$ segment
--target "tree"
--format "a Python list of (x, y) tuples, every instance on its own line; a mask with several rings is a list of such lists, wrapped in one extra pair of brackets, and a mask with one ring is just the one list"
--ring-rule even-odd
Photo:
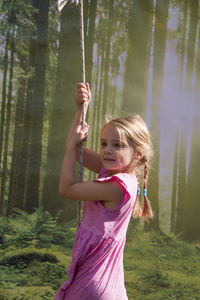
[(156, 0), (155, 18), (154, 42), (153, 49), (153, 62), (152, 95), (152, 114), (151, 125), (150, 130), (153, 138), (154, 152), (153, 171), (151, 172), (153, 179), (149, 186), (148, 193), (149, 198), (152, 204), (152, 208), (154, 212), (154, 218), (149, 223), (144, 225), (146, 230), (155, 229), (155, 230), (159, 229), (159, 178), (160, 156), (160, 107), (161, 103), (160, 103), (162, 88), (164, 69), (164, 63), (166, 43), (167, 31), (167, 25), (169, 5), (169, 0)]
[(85, 80), (91, 84), (92, 75), (93, 57), (93, 46), (94, 42), (95, 24), (96, 14), (97, 4), (97, 0), (92, 0), (94, 1), (90, 1), (89, 8), (88, 20), (89, 20), (88, 30), (88, 34), (86, 40), (86, 70), (87, 80)]
[[(13, 24), (12, 29), (11, 40), (10, 61), (9, 80), (8, 93), (7, 102), (6, 121), (5, 136), (5, 140), (3, 162), (2, 180), (1, 183), (1, 193), (0, 195), (2, 203), (4, 202), (5, 194), (6, 183), (7, 175), (7, 171), (8, 167), (7, 166), (8, 156), (9, 136), (10, 130), (11, 110), (11, 104), (13, 87), (13, 83), (14, 61), (15, 46), (14, 43), (15, 31), (15, 27)], [(3, 210), (2, 208), (2, 212), (3, 214)]]
[(171, 217), (170, 228), (170, 232), (175, 232), (176, 217), (176, 213), (177, 195), (177, 186), (178, 168), (178, 134), (176, 136), (176, 143), (174, 155), (173, 173), (173, 181), (172, 192), (171, 209)]
[(37, 37), (35, 41), (33, 41), (34, 55), (34, 63), (33, 65), (35, 69), (32, 98), (29, 99), (31, 108), (31, 124), (30, 147), (30, 152), (28, 168), (27, 173), (26, 194), (25, 201), (25, 209), (29, 212), (33, 212), (34, 208), (39, 206), (40, 175), (40, 171), (42, 151), (42, 133), (43, 125), (44, 103), (45, 79), (46, 70), (48, 59), (48, 20), (49, 0), (44, 0), (42, 1), (37, 0), (33, 1), (33, 6), (39, 11), (35, 16), (35, 21), (37, 28)]
[(7, 215), (11, 214), (14, 207), (18, 208), (22, 210), (23, 208), (23, 197), (17, 197), (17, 188), (21, 187), (19, 186), (18, 182), (20, 182), (20, 164), (23, 158), (21, 149), (22, 145), (23, 129), (24, 119), (25, 97), (27, 81), (28, 63), (27, 54), (23, 55), (18, 52), (19, 63), (21, 71), (20, 79), (19, 77), (18, 81), (19, 87), (18, 86), (17, 95), (16, 108), (14, 128), (14, 137), (12, 153), (12, 159), (10, 175), (9, 191), (7, 209)]
[[(1, 116), (0, 135), (0, 163), (1, 165), (1, 161), (3, 146), (4, 129), (5, 123), (5, 117), (6, 99), (7, 80), (8, 64), (8, 50), (10, 34), (9, 30), (8, 30), (6, 38), (5, 52), (4, 57), (4, 69), (3, 74), (2, 93), (2, 97), (1, 112)], [(0, 215), (3, 215), (4, 211), (4, 199), (1, 198), (0, 207)]]
[(129, 16), (127, 28), (128, 28), (128, 46), (126, 62), (126, 67), (125, 71), (124, 80), (123, 101), (122, 110), (128, 112), (134, 112), (139, 114), (144, 117), (146, 112), (146, 103), (148, 80), (148, 76), (150, 57), (150, 52), (152, 40), (153, 12), (154, 8), (152, 0), (148, 1), (142, 0), (131, 1), (131, 6), (129, 9)]
[[(199, 180), (197, 164), (198, 164), (197, 160), (198, 154), (200, 150), (199, 141), (200, 136), (199, 131), (200, 122), (199, 117), (199, 103), (196, 103), (196, 113), (193, 117), (193, 122), (191, 146), (190, 153), (189, 168), (186, 188), (185, 203), (184, 207), (183, 216), (182, 229), (183, 237), (188, 240), (198, 240), (200, 236), (199, 232), (200, 228), (199, 212), (200, 206), (198, 197), (199, 191)], [(194, 71), (195, 55), (195, 49), (197, 32), (198, 18), (198, 9), (199, 5), (197, 0), (191, 1), (190, 27), (188, 43), (187, 52), (186, 77), (186, 92), (190, 91), (193, 88), (192, 81)], [(197, 71), (196, 78), (196, 86), (198, 86), (200, 77), (199, 76), (199, 71)], [(200, 54), (200, 48), (198, 47), (197, 53)], [(197, 87), (195, 91), (199, 91)]]
[(64, 155), (66, 134), (69, 127), (72, 121), (73, 114), (75, 113), (74, 94), (76, 83), (81, 79), (80, 64), (79, 17), (79, 10), (77, 9), (66, 6), (61, 13), (61, 21), (60, 42), (57, 71), (57, 79), (54, 96), (51, 109), (47, 156), (46, 169), (46, 174), (44, 182), (44, 186), (42, 200), (44, 206), (52, 215), (56, 215), (58, 211), (63, 210), (63, 219), (67, 220), (74, 218), (76, 215), (76, 202), (63, 199), (58, 195), (58, 188), (61, 166)]

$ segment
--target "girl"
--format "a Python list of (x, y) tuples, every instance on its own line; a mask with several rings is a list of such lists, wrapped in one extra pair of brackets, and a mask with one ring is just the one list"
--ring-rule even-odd
[[(60, 194), (65, 198), (84, 201), (83, 213), (83, 217), (75, 238), (72, 257), (72, 262), (68, 270), (68, 275), (69, 279), (63, 283), (57, 292), (55, 300), (128, 300), (124, 284), (123, 255), (127, 229), (132, 213), (134, 217), (138, 216), (147, 219), (152, 216), (152, 212), (150, 204), (146, 196), (146, 180), (148, 167), (152, 151), (150, 137), (145, 123), (137, 114), (130, 117), (112, 119), (104, 125), (101, 132), (101, 144), (100, 155), (84, 147), (83, 156), (83, 165), (87, 168), (99, 174), (99, 177), (93, 181), (85, 182), (76, 182), (75, 171), (75, 160), (79, 160), (80, 152), (80, 142), (85, 141), (88, 135), (88, 125), (86, 124), (81, 129), (81, 106), (83, 102), (87, 110), (91, 95), (88, 84), (78, 83), (75, 98), (77, 106), (77, 111), (66, 141), (66, 150), (61, 172), (59, 190)], [(137, 193), (138, 179), (139, 181), (141, 166), (144, 170), (143, 191), (143, 209), (141, 210)]]

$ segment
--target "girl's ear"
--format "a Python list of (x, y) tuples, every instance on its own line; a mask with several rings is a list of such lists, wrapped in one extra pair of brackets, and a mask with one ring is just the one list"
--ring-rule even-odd
[(134, 158), (138, 160), (138, 161), (142, 159), (144, 155), (141, 151), (136, 151), (134, 157)]

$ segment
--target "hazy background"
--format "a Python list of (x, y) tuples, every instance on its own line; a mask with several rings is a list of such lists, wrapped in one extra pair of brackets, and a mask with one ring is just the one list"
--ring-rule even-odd
[[(146, 120), (152, 135), (155, 153), (152, 171), (149, 178), (148, 195), (155, 213), (155, 219), (145, 226), (146, 230), (160, 228), (166, 232), (170, 231), (188, 240), (200, 240), (200, 222), (199, 175), (200, 159), (200, 37), (199, 4), (198, 0), (157, 0), (96, 1), (84, 1), (85, 44), (86, 58), (86, 81), (90, 83), (92, 94), (92, 100), (87, 118), (91, 130), (87, 146), (98, 150), (99, 129), (106, 115), (116, 116), (134, 112), (138, 113)], [(66, 7), (59, 13), (56, 9), (56, 1), (51, 0), (17, 1), (1, 1), (1, 43), (0, 47), (1, 57), (0, 65), (1, 79), (1, 111), (0, 142), (1, 176), (0, 214), (9, 216), (15, 207), (32, 214), (41, 204), (53, 217), (61, 210), (60, 220), (66, 221), (76, 218), (76, 203), (61, 198), (58, 193), (59, 174), (64, 153), (66, 134), (75, 112), (74, 93), (77, 81), (81, 81), (79, 27), (79, 9)], [(93, 174), (85, 172), (84, 179), (93, 178)]]

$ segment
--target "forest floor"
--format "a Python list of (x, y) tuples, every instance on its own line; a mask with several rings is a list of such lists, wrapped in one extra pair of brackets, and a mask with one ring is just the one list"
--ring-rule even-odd
[[(0, 240), (1, 244), (0, 253), (0, 300), (52, 300), (58, 287), (67, 279), (66, 270), (70, 263), (72, 246), (75, 232), (75, 221), (70, 221), (63, 227), (57, 225), (51, 217), (38, 214), (30, 217), (24, 213), (11, 218), (0, 218)], [(129, 300), (163, 300), (172, 299), (191, 300), (200, 299), (200, 244), (196, 243), (192, 244), (179, 240), (172, 235), (167, 235), (160, 232), (145, 232), (137, 227), (137, 231), (133, 226), (129, 226), (124, 256), (125, 283)], [(45, 232), (48, 231), (48, 239)]]

